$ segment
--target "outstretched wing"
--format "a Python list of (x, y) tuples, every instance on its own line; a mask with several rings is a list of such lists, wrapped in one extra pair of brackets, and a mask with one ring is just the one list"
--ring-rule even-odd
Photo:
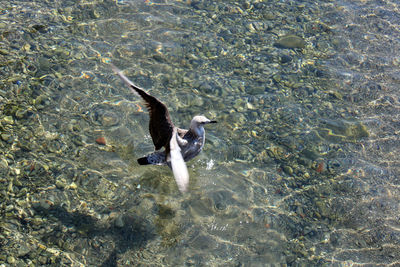
[(189, 183), (189, 174), (184, 160), (181, 153), (181, 150), (178, 144), (177, 139), (177, 132), (176, 127), (173, 131), (173, 134), (170, 143), (170, 157), (171, 167), (177, 184), (179, 189), (182, 193), (187, 191), (187, 190)]
[(149, 127), (150, 134), (152, 138), (156, 151), (165, 146), (167, 151), (168, 149), (174, 126), (171, 120), (167, 107), (160, 101), (156, 98), (148, 94), (142, 89), (135, 85), (115, 66), (112, 63), (111, 66), (114, 71), (124, 82), (131, 90), (134, 93), (140, 95), (144, 99), (146, 107), (149, 111), (150, 118)]

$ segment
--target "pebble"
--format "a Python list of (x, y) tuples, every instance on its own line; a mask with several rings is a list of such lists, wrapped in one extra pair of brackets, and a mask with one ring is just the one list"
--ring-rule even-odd
[(114, 113), (108, 112), (103, 115), (101, 122), (103, 126), (108, 127), (114, 126), (118, 124), (119, 122), (118, 116)]
[(47, 263), (47, 257), (43, 256), (39, 256), (38, 260), (42, 265), (43, 263), (43, 265)]
[(343, 98), (342, 94), (336, 91), (330, 90), (328, 93), (331, 97), (341, 100), (343, 99)]
[(50, 207), (51, 206), (51, 202), (47, 200), (43, 199), (41, 199), (39, 203), (40, 203), (40, 207), (43, 209), (48, 210)]
[(67, 185), (63, 182), (59, 180), (57, 180), (55, 184), (58, 189), (64, 189), (66, 186)]
[(47, 71), (49, 70), (51, 65), (50, 61), (46, 58), (44, 57), (40, 57), (38, 61), (39, 63), (39, 69), (43, 71)]
[(120, 228), (124, 227), (125, 224), (123, 219), (123, 215), (119, 215), (115, 220), (115, 226)]
[(293, 173), (293, 169), (289, 166), (285, 165), (283, 166), (282, 167), (282, 168), (285, 173), (289, 175), (292, 175)]
[(15, 115), (18, 119), (22, 119), (23, 118), (27, 115), (28, 111), (26, 110), (22, 110), (20, 109), (16, 111)]
[(247, 104), (247, 109), (251, 110), (255, 110), (257, 108), (255, 106), (248, 102), (247, 102), (246, 106)]
[(253, 27), (253, 23), (248, 23), (246, 26), (246, 28), (250, 31), (248, 32), (255, 33), (256, 31), (256, 30), (254, 26)]
[(44, 95), (39, 95), (34, 101), (35, 106), (38, 107), (39, 105), (48, 104), (48, 101), (46, 96)]
[(9, 134), (2, 133), (4, 134), (0, 134), (2, 135), (0, 136), (3, 141), (7, 142), (9, 139), (10, 141), (11, 135)]
[(204, 106), (204, 99), (200, 97), (196, 97), (195, 100), (194, 98), (192, 104), (199, 107)]
[(18, 194), (17, 197), (21, 197), (26, 195), (28, 193), (28, 189), (25, 187), (21, 189)]
[(47, 31), (47, 27), (45, 25), (41, 24), (36, 24), (32, 26), (32, 28), (40, 33), (46, 33)]
[(3, 55), (8, 55), (9, 54), (8, 50), (4, 49), (0, 49), (0, 54)]
[(22, 257), (28, 254), (31, 250), (32, 249), (25, 244), (26, 243), (21, 243), (19, 247), (17, 252), (18, 256), (18, 257)]
[(290, 62), (292, 61), (292, 57), (291, 57), (287, 55), (282, 55), (280, 58), (280, 62), (281, 64), (285, 64)]
[(267, 12), (263, 14), (263, 18), (267, 20), (272, 20), (276, 19), (276, 15), (271, 12)]
[(95, 140), (97, 144), (102, 145), (106, 145), (106, 139), (104, 137), (100, 137)]
[(13, 124), (14, 122), (13, 118), (11, 117), (13, 116), (6, 116), (3, 118), (3, 122), (4, 122), (8, 124)]
[(16, 260), (13, 256), (8, 256), (7, 259), (7, 263), (12, 264), (13, 264), (17, 261)]
[(69, 189), (77, 189), (78, 187), (76, 183), (74, 182), (73, 182), (69, 185)]
[(369, 133), (368, 129), (364, 124), (360, 123), (356, 124), (355, 124), (346, 131), (347, 136), (354, 138), (357, 140), (362, 138), (369, 137)]
[(99, 11), (95, 10), (93, 10), (90, 12), (90, 16), (94, 19), (96, 19), (100, 18), (101, 14), (100, 15)]
[(8, 163), (6, 159), (2, 158), (1, 157), (0, 164), (0, 170), (3, 170), (1, 169), (7, 170), (8, 168)]

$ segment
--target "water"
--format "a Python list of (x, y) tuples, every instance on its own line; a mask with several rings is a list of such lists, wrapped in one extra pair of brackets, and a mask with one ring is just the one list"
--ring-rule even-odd
[[(0, 15), (1, 204), (0, 265), (107, 266), (378, 266), (399, 264), (399, 118), (399, 31), (400, 17), (399, 4), (393, 1), (126, 1), (121, 1), (1, 2)], [(220, 123), (206, 129), (206, 144), (201, 155), (189, 163), (191, 182), (189, 195), (180, 195), (169, 168), (138, 165), (135, 160), (153, 150), (147, 127), (148, 115), (140, 99), (130, 93), (110, 69), (108, 62), (113, 62), (132, 80), (166, 103), (176, 126), (187, 128), (193, 115), (202, 114)], [(291, 39), (293, 48), (281, 48), (284, 38)], [(98, 137), (105, 137), (106, 146), (95, 143)]]

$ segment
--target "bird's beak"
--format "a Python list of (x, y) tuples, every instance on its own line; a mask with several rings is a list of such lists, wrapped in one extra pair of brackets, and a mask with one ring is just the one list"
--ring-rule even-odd
[(216, 123), (218, 122), (214, 120), (210, 120), (212, 121), (209, 121), (209, 123)]

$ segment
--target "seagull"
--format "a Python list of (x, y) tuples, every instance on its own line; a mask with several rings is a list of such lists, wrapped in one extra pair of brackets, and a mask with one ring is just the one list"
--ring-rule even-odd
[[(167, 107), (161, 101), (145, 92), (143, 89), (135, 85), (115, 66), (111, 64), (113, 70), (131, 90), (135, 95), (139, 95), (144, 101), (149, 113), (150, 118), (149, 125), (149, 131), (153, 141), (155, 148), (154, 152), (137, 160), (140, 165), (167, 165), (171, 168), (180, 192), (185, 193), (188, 189), (189, 179), (189, 175), (185, 161), (186, 162), (197, 156), (201, 151), (205, 142), (205, 134), (204, 125), (212, 123), (217, 123), (217, 121), (209, 119), (201, 115), (195, 116), (191, 121), (189, 129), (182, 129), (175, 126), (171, 120)], [(163, 147), (165, 148), (163, 151), (159, 150)]]

